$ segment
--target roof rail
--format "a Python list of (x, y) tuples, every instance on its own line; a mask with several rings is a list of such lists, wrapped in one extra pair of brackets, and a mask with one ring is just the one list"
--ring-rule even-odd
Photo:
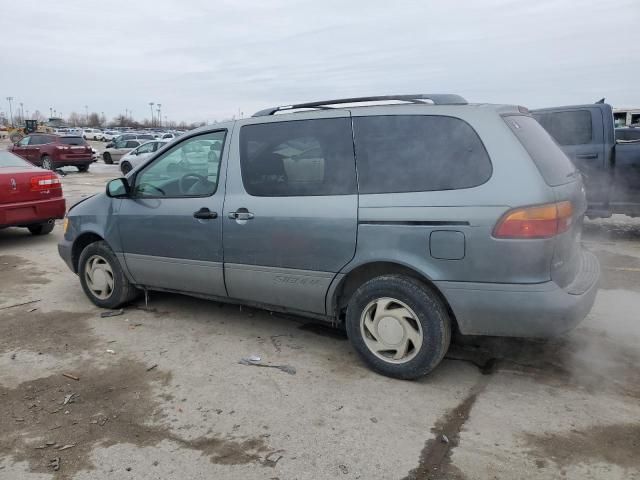
[(281, 111), (307, 108), (330, 109), (329, 105), (383, 101), (402, 101), (423, 104), (422, 100), (429, 100), (437, 105), (464, 105), (468, 103), (463, 97), (455, 94), (408, 94), (404, 95), (392, 95), (348, 98), (320, 101), (273, 107), (256, 112), (252, 117), (269, 116)]

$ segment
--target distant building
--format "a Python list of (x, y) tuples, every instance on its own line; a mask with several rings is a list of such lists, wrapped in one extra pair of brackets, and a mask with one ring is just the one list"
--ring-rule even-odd
[(56, 117), (50, 117), (47, 122), (45, 122), (46, 126), (48, 126), (54, 128), (60, 128), (68, 126), (64, 120), (64, 119)]
[(613, 111), (614, 121), (615, 127), (624, 127), (634, 125), (640, 126), (640, 108), (614, 108)]

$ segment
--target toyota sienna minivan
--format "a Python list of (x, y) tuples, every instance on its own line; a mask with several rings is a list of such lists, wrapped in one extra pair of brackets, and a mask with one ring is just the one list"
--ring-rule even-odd
[(600, 267), (595, 257), (581, 248), (580, 237), (586, 202), (581, 176), (548, 134), (522, 106), (470, 104), (455, 94), (427, 94), (343, 99), (270, 108), (248, 118), (206, 126), (188, 133), (159, 150), (125, 178), (109, 181), (105, 192), (82, 201), (69, 210), (58, 252), (78, 277), (85, 293), (98, 307), (115, 308), (133, 300), (143, 290), (167, 291), (293, 313), (344, 326), (355, 349), (370, 367), (386, 376), (413, 379), (432, 371), (446, 354), (453, 330), (463, 334), (544, 338), (567, 331), (588, 315), (596, 295)]

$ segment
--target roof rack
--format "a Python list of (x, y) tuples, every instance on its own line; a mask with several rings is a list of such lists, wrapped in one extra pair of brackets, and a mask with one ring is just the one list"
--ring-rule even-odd
[(272, 115), (280, 111), (309, 108), (322, 109), (331, 109), (330, 105), (383, 101), (403, 101), (411, 103), (423, 104), (423, 100), (429, 100), (436, 105), (464, 105), (468, 103), (463, 97), (455, 94), (407, 94), (405, 95), (392, 95), (348, 98), (320, 101), (273, 107), (256, 112), (253, 117), (267, 116)]

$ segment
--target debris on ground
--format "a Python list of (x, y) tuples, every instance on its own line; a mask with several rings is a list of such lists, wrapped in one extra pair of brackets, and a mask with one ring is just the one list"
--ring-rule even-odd
[(373, 423), (378, 423), (378, 419), (375, 417), (371, 417), (370, 420)]
[(49, 466), (55, 471), (59, 471), (60, 467), (60, 457), (56, 457), (50, 461)]
[(239, 362), (239, 364), (250, 366), (254, 366), (268, 368), (273, 368), (278, 369), (282, 371), (291, 375), (295, 375), (296, 371), (295, 367), (288, 365), (275, 365), (260, 363), (260, 357), (256, 358), (259, 360), (251, 360), (257, 357), (248, 357), (250, 358), (242, 358)]
[(154, 364), (152, 365), (145, 370), (148, 372), (156, 368), (157, 366), (158, 368), (158, 364)]
[(59, 451), (63, 451), (74, 447), (77, 446), (74, 444), (67, 444), (63, 446), (58, 448), (57, 450)]
[(107, 353), (111, 354), (115, 354), (115, 351), (111, 349), (107, 349), (106, 352)]
[(14, 304), (8, 306), (0, 307), (0, 310), (3, 310), (26, 305), (38, 302), (41, 300), (39, 299), (35, 299), (37, 300), (33, 300), (25, 302)]
[(70, 403), (74, 403), (75, 399), (76, 396), (77, 398), (77, 394), (76, 393), (73, 393), (66, 395), (63, 402), (63, 405), (66, 405)]
[(118, 310), (114, 310), (102, 312), (100, 315), (102, 318), (106, 318), (116, 316), (122, 315), (124, 313), (124, 309), (120, 309)]
[(10, 360), (15, 360), (16, 356), (16, 353), (13, 353), (10, 358), (12, 359)]
[(80, 379), (80, 378), (74, 375), (68, 373), (64, 373), (61, 375), (72, 380), (79, 381)]
[(348, 474), (349, 472), (348, 467), (346, 465), (340, 464), (339, 467), (340, 471), (344, 474)]
[(32, 308), (30, 309), (26, 312), (31, 313), (38, 310), (37, 308)]
[(449, 443), (449, 441), (448, 437), (444, 434), (442, 434), (440, 438), (441, 442), (447, 444)]

